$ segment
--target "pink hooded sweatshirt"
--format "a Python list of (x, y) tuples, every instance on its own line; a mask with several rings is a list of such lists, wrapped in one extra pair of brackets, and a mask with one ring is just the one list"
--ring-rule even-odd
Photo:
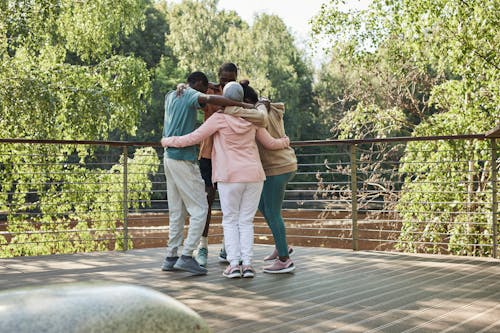
[(163, 147), (184, 147), (193, 145), (214, 134), (214, 143), (212, 153), (212, 182), (255, 182), (264, 181), (266, 177), (260, 160), (258, 148), (255, 140), (257, 139), (266, 149), (273, 150), (283, 149), (289, 146), (289, 141), (288, 137), (276, 139), (269, 134), (266, 129), (257, 126), (242, 118), (222, 113), (214, 113), (211, 117), (192, 133), (182, 136), (174, 136), (161, 139)]

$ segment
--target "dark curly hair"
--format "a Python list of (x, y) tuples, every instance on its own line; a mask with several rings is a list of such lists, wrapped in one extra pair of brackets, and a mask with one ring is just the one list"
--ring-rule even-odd
[(244, 95), (244, 100), (245, 102), (254, 104), (258, 102), (258, 95), (256, 91), (248, 84), (250, 84), (249, 80), (242, 80), (238, 83), (243, 87)]

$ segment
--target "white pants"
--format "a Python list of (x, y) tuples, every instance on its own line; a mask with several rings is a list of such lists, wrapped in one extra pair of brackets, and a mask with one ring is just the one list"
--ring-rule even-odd
[(241, 258), (243, 265), (250, 265), (253, 257), (253, 246), (254, 236), (253, 221), (259, 202), (263, 186), (263, 182), (244, 183), (217, 183), (223, 219), (222, 222), (224, 234), (224, 242), (228, 260), (232, 266), (237, 266)]
[(183, 247), (182, 254), (188, 256), (192, 256), (197, 246), (205, 226), (206, 219), (208, 208), (204, 182), (197, 164), (190, 161), (169, 159), (165, 155), (164, 160), (164, 167), (167, 184), (167, 194), (169, 210), (169, 238), (166, 256), (171, 257), (178, 256), (178, 250), (181, 246), (183, 241), (183, 234), (186, 216), (190, 214), (188, 233)]

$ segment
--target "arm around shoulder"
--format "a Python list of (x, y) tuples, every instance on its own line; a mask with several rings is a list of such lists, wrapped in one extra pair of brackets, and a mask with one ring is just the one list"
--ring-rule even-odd
[(246, 103), (242, 102), (234, 101), (225, 97), (217, 95), (211, 95), (201, 94), (198, 96), (198, 100), (199, 104), (213, 104), (221, 106), (237, 106), (247, 108), (251, 106), (251, 104)]
[(256, 135), (257, 140), (264, 146), (264, 148), (271, 150), (277, 150), (286, 148), (290, 146), (290, 141), (288, 137), (287, 136), (280, 138), (277, 139), (272, 137), (269, 133), (265, 128), (258, 128)]
[(220, 125), (217, 117), (212, 116), (197, 129), (189, 134), (182, 136), (177, 136), (165, 137), (161, 139), (161, 143), (163, 147), (185, 147), (194, 145), (200, 143), (204, 139), (210, 136), (218, 130)]
[(248, 109), (239, 107), (237, 108), (225, 108), (224, 113), (243, 118), (248, 121), (259, 127), (266, 127), (268, 123), (268, 115), (266, 107), (262, 104), (260, 104), (255, 106), (255, 108)]

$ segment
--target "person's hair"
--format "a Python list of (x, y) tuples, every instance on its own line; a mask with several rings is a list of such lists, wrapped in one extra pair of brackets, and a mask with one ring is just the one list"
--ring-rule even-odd
[(228, 83), (224, 86), (223, 92), (223, 96), (234, 101), (238, 101), (239, 102), (243, 101), (243, 95), (244, 97), (243, 88), (239, 83), (233, 81)]
[(218, 72), (219, 76), (221, 73), (222, 72), (232, 72), (236, 74), (236, 77), (238, 73), (238, 69), (237, 66), (233, 63), (228, 62), (221, 65)]
[(256, 91), (249, 85), (249, 80), (242, 80), (241, 79), (240, 84), (242, 86), (244, 94), (243, 100), (246, 102), (251, 103), (257, 103), (258, 101), (258, 95)]
[(187, 82), (191, 85), (195, 84), (196, 82), (201, 81), (205, 84), (208, 85), (208, 80), (207, 76), (204, 73), (199, 71), (195, 71), (188, 75)]

